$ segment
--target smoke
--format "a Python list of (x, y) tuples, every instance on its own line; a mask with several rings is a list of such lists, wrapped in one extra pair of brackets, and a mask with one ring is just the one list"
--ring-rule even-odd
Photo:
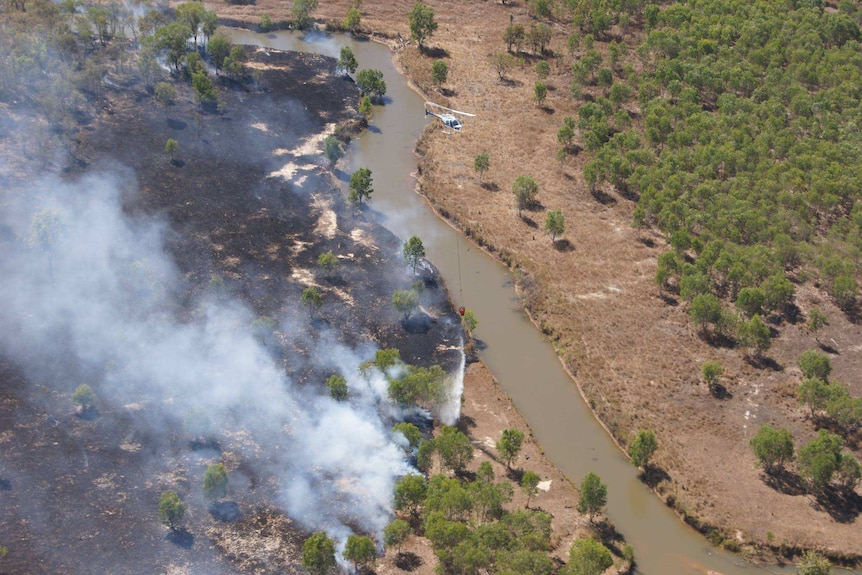
[[(205, 413), (232, 449), (278, 479), (277, 491), (288, 515), (310, 529), (323, 529), (342, 543), (355, 528), (378, 535), (391, 517), (392, 490), (396, 478), (410, 470), (401, 447), (391, 438), (391, 425), (401, 416), (386, 398), (386, 380), (381, 373), (359, 376), (358, 365), (373, 354), (373, 348), (348, 350), (328, 334), (317, 338), (314, 367), (343, 375), (348, 381), (350, 400), (336, 403), (320, 386), (297, 385), (250, 328), (255, 316), (239, 302), (204, 296), (190, 304), (181, 297), (188, 290), (164, 247), (167, 226), (157, 219), (123, 213), (123, 199), (136, 191), (129, 175), (98, 174), (73, 183), (50, 179), (33, 186), (29, 193), (11, 198), (0, 215), (0, 224), (14, 231), (17, 241), (6, 243), (0, 263), (0, 320), (5, 325), (0, 336), (0, 350), (35, 375), (63, 364), (73, 376), (63, 379), (67, 394), (82, 382), (94, 387), (100, 402), (120, 411), (131, 402), (145, 407), (132, 415), (143, 419), (153, 434), (197, 412)], [(284, 327), (287, 340), (308, 335)]]

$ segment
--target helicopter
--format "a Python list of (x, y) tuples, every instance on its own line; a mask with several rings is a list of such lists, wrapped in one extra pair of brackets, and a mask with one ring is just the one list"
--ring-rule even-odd
[(455, 115), (470, 117), (475, 117), (475, 114), (457, 111), (431, 102), (425, 102), (424, 107), (426, 117), (430, 115), (439, 118), (445, 127), (460, 132), (463, 128), (463, 124), (460, 118)]

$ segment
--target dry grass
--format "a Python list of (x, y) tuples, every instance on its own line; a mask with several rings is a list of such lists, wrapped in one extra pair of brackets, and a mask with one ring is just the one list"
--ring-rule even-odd
[[(450, 70), (445, 97), (429, 87), (431, 57), (410, 46), (398, 51), (397, 62), (433, 100), (479, 115), (467, 120), (465, 130), (454, 138), (429, 128), (420, 145), (421, 191), (478, 241), (536, 280), (536, 296), (530, 298), (532, 314), (551, 336), (578, 383), (594, 402), (596, 411), (623, 444), (640, 428), (655, 428), (660, 444), (658, 462), (672, 478), (659, 488), (705, 520), (750, 540), (765, 541), (767, 531), (774, 533), (776, 543), (822, 547), (862, 555), (862, 542), (855, 522), (838, 523), (806, 496), (782, 494), (764, 485), (747, 444), (760, 424), (769, 422), (790, 428), (799, 444), (814, 436), (813, 424), (805, 419), (792, 393), (800, 378), (794, 362), (801, 352), (816, 345), (799, 325), (774, 325), (779, 334), (768, 354), (780, 369), (756, 369), (747, 363), (739, 350), (712, 347), (698, 337), (688, 318), (686, 304), (670, 305), (659, 297), (653, 282), (657, 258), (667, 247), (661, 236), (650, 232), (637, 233), (630, 224), (634, 204), (610, 190), (602, 204), (585, 187), (581, 172), (586, 153), (571, 156), (562, 168), (556, 160), (556, 134), (565, 116), (576, 116), (578, 104), (568, 92), (570, 59), (564, 45), (571, 26), (557, 23), (547, 59), (551, 65), (549, 96), (542, 110), (532, 103), (535, 58), (510, 72), (508, 82), (501, 82), (489, 62), (490, 54), (506, 49), (500, 37), (509, 20), (530, 24), (524, 2), (502, 5), (496, 2), (431, 0), (440, 26), (428, 46), (446, 57)], [(835, 378), (850, 385), (853, 395), (862, 395), (862, 350), (859, 327), (848, 322), (820, 291), (810, 286), (799, 286), (796, 303), (805, 315), (815, 304), (826, 311), (831, 321), (820, 337), (841, 353), (832, 357)], [(407, 15), (413, 0), (363, 1), (363, 26), (393, 37), (407, 36)], [(510, 185), (521, 174), (532, 176), (539, 183), (541, 208), (518, 218)], [(723, 381), (733, 398), (714, 400), (700, 382), (700, 365), (707, 360), (720, 360), (726, 373)], [(284, 9), (271, 0), (261, 0), (254, 6), (240, 8), (211, 5), (223, 16), (258, 22), (260, 13), (283, 18)], [(556, 249), (542, 230), (547, 209), (563, 210), (569, 249)], [(349, 0), (326, 2), (315, 15), (322, 20), (340, 20), (346, 12)], [(491, 166), (482, 187), (473, 171), (473, 157), (487, 150)], [(623, 39), (631, 45), (637, 40), (629, 35)]]

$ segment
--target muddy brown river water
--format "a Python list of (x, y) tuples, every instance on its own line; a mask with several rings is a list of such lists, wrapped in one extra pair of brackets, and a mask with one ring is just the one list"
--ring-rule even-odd
[[(635, 550), (637, 573), (649, 575), (689, 575), (715, 573), (734, 575), (796, 572), (790, 568), (755, 566), (739, 557), (712, 547), (700, 534), (684, 524), (637, 479), (637, 472), (590, 413), (551, 345), (527, 319), (515, 293), (512, 276), (506, 268), (467, 241), (435, 215), (416, 192), (414, 146), (426, 124), (422, 98), (412, 90), (393, 65), (391, 52), (385, 46), (340, 35), (310, 34), (303, 36), (285, 32), (264, 35), (236, 29), (231, 31), (234, 42), (285, 50), (315, 52), (337, 57), (341, 46), (350, 44), (362, 68), (382, 69), (387, 86), (386, 105), (375, 107), (371, 128), (354, 141), (343, 169), (348, 172), (363, 166), (371, 169), (374, 181), (373, 209), (379, 212), (383, 224), (404, 240), (414, 234), (422, 237), (429, 259), (439, 268), (456, 303), (473, 309), (480, 322), (476, 335), (486, 346), (480, 354), (531, 427), (547, 456), (576, 484), (587, 472), (596, 472), (608, 486), (608, 516)], [(452, 155), (459, 154), (457, 134), (452, 136)]]

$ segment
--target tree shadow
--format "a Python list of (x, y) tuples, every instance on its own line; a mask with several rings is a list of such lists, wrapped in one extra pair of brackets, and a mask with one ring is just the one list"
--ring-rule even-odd
[(492, 182), (482, 182), (480, 185), (482, 188), (488, 191), (495, 192), (499, 191), (499, 187), (496, 183)]
[(645, 246), (650, 248), (654, 248), (656, 244), (654, 240), (652, 238), (646, 237), (638, 237), (638, 241)]
[(100, 413), (96, 407), (89, 407), (89, 408), (78, 410), (74, 415), (78, 418), (85, 421), (94, 421), (100, 417)]
[(828, 513), (833, 520), (840, 523), (853, 523), (858, 516), (862, 513), (862, 498), (854, 491), (847, 492), (833, 486), (828, 486), (824, 491), (817, 495), (816, 502), (819, 507)]
[(367, 128), (366, 129), (370, 132), (376, 134), (382, 134), (382, 129), (377, 126), (373, 124), (368, 124)]
[(614, 197), (599, 189), (594, 189), (596, 190), (591, 190), (591, 194), (596, 201), (603, 205), (608, 206), (613, 205), (617, 203), (617, 201)]
[(807, 491), (806, 487), (799, 475), (783, 468), (774, 470), (770, 473), (763, 471), (762, 475), (764, 483), (769, 487), (780, 493), (793, 496), (805, 495)]
[(429, 331), (434, 321), (430, 316), (423, 312), (415, 313), (408, 318), (402, 319), (401, 324), (405, 331), (411, 334), (424, 334)]
[(209, 512), (214, 519), (225, 522), (234, 522), (238, 520), (242, 517), (242, 514), (237, 503), (233, 501), (222, 501), (212, 503), (209, 508)]
[(824, 352), (833, 355), (840, 355), (839, 351), (833, 347), (827, 344), (817, 341), (818, 347)]
[(783, 371), (783, 367), (774, 359), (766, 356), (752, 356), (747, 354), (744, 358), (748, 364), (757, 369), (769, 369), (775, 372), (779, 372)]
[(518, 80), (506, 77), (500, 78), (500, 83), (508, 87), (518, 87), (522, 85), (522, 82), (518, 81)]
[(725, 386), (719, 383), (714, 383), (709, 386), (709, 390), (712, 396), (717, 399), (722, 400), (732, 399), (733, 396)]
[(648, 464), (644, 469), (642, 473), (639, 474), (639, 478), (648, 486), (654, 490), (662, 481), (670, 481), (671, 478), (667, 472), (662, 468), (656, 465)]
[(634, 190), (631, 189), (626, 186), (617, 186), (617, 190), (620, 195), (624, 198), (630, 201), (634, 202), (638, 202), (640, 198), (640, 194)]
[(440, 92), (444, 97), (453, 97), (457, 95), (457, 93), (454, 89), (446, 88), (442, 88), (441, 87)]
[(0, 478), (0, 491), (11, 491), (12, 489), (12, 484), (10, 480), (4, 478)]
[(554, 115), (555, 113), (555, 109), (544, 105), (540, 107), (540, 110), (546, 114), (547, 115)]
[(400, 552), (396, 555), (395, 564), (398, 569), (409, 572), (411, 572), (419, 568), (423, 563), (422, 559), (414, 553), (410, 552)]
[(553, 242), (554, 249), (559, 252), (570, 252), (575, 250), (574, 245), (567, 239), (559, 239)]
[(469, 429), (476, 427), (476, 422), (474, 418), (467, 415), (461, 414), (456, 425), (457, 429), (461, 431), (466, 434), (469, 434)]
[(167, 121), (168, 125), (171, 129), (180, 131), (186, 129), (188, 125), (187, 122), (171, 118), (168, 118)]
[(170, 163), (174, 166), (180, 168), (185, 166), (185, 161), (180, 159), (172, 159)]
[(437, 46), (433, 47), (427, 46), (420, 47), (420, 53), (426, 56), (437, 59), (447, 58), (451, 55), (444, 48)]
[(538, 225), (533, 219), (528, 216), (522, 214), (520, 217), (523, 222), (533, 229), (537, 229)]
[(679, 300), (666, 292), (661, 292), (660, 297), (665, 304), (675, 307), (679, 305)]
[(222, 449), (218, 441), (213, 438), (197, 437), (189, 440), (189, 446), (191, 450), (196, 452), (205, 450), (212, 451), (218, 454), (222, 454)]
[(194, 543), (194, 535), (184, 527), (173, 529), (171, 529), (166, 536), (166, 539), (175, 545), (182, 548), (188, 549), (192, 547)]
[(524, 474), (524, 470), (522, 469), (511, 468), (507, 468), (506, 477), (510, 480), (514, 482), (518, 485), (520, 485)]

